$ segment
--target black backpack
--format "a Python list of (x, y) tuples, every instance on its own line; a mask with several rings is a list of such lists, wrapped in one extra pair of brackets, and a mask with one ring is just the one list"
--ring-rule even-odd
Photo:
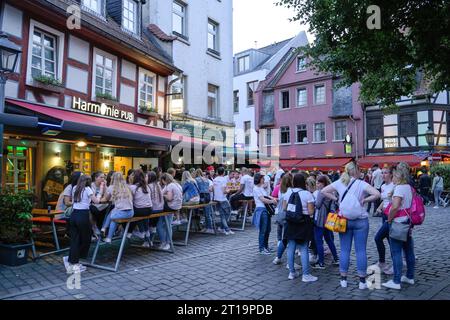
[[(301, 192), (293, 192), (290, 197), (288, 203), (286, 211), (286, 221), (290, 223), (296, 224), (300, 224), (306, 222), (306, 217), (303, 213), (303, 211), (301, 199), (299, 193)], [(295, 206), (295, 208), (292, 207)]]

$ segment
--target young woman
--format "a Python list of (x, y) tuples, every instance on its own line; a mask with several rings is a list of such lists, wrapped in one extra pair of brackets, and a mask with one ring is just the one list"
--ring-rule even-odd
[(176, 183), (172, 175), (168, 174), (169, 173), (164, 173), (161, 177), (161, 183), (163, 186), (163, 194), (165, 201), (164, 210), (171, 211), (177, 211), (178, 222), (173, 224), (180, 224), (179, 215), (179, 211), (182, 206), (182, 189), (180, 185)]
[(115, 172), (116, 171), (109, 171), (106, 177), (106, 186), (109, 187), (111, 185), (112, 177)]
[[(158, 174), (150, 170), (147, 174), (147, 178), (150, 197), (153, 205), (152, 210), (153, 213), (159, 213), (164, 211), (164, 198), (162, 189), (158, 181), (157, 175)], [(160, 240), (160, 244), (159, 249), (164, 250), (170, 250), (170, 235), (167, 234), (166, 228), (165, 217), (158, 217), (160, 218), (150, 219), (150, 226), (152, 229), (156, 227), (156, 231)], [(168, 217), (170, 225), (169, 224), (169, 229), (171, 228), (171, 224), (173, 217), (172, 213)]]
[[(150, 195), (150, 191), (148, 186), (146, 177), (142, 169), (137, 169), (134, 173), (134, 179), (133, 184), (129, 186), (130, 189), (133, 196), (133, 204), (134, 216), (149, 216), (152, 212), (152, 203)], [(149, 221), (145, 220), (138, 223), (131, 223), (128, 231), (130, 238), (133, 231), (138, 224), (140, 233), (133, 233), (140, 238), (145, 240), (142, 247), (150, 247), (150, 242)]]
[(133, 169), (129, 169), (127, 173), (126, 182), (128, 185), (132, 185), (134, 180), (134, 176), (135, 170)]
[[(306, 188), (313, 196), (314, 201), (315, 201), (318, 194), (318, 192), (316, 186), (316, 181), (317, 177), (316, 173), (312, 172), (306, 181)], [(310, 263), (315, 265), (318, 261), (318, 255), (317, 248), (314, 237), (309, 244), (310, 253), (309, 257)]]
[[(318, 278), (311, 275), (310, 271), (308, 245), (313, 233), (311, 229), (310, 237), (304, 233), (305, 228), (303, 224), (292, 223), (288, 221), (285, 225), (284, 238), (288, 241), (287, 248), (287, 254), (289, 269), (289, 274), (288, 279), (292, 280), (299, 276), (299, 272), (295, 271), (294, 261), (296, 248), (297, 250), (298, 247), (301, 253), (302, 273), (302, 282), (313, 282), (318, 280)], [(298, 173), (294, 175), (293, 182), (293, 188), (288, 189), (283, 198), (283, 210), (287, 210), (290, 198), (294, 193), (298, 193), (302, 207), (302, 214), (308, 216), (306, 220), (313, 216), (314, 212), (314, 200), (312, 194), (306, 190), (306, 179), (307, 177), (305, 173)]]
[[(341, 250), (340, 255), (340, 261), (341, 287), (347, 287), (347, 276), (349, 267), (352, 242), (355, 242), (356, 261), (359, 278), (359, 290), (367, 289), (366, 279), (367, 273), (367, 253), (366, 249), (369, 229), (368, 213), (364, 206), (367, 203), (373, 202), (380, 197), (380, 193), (373, 187), (369, 184), (359, 179), (360, 175), (360, 170), (355, 162), (350, 162), (345, 166), (345, 170), (340, 179), (322, 189), (322, 193), (331, 200), (340, 202), (340, 213), (347, 218), (347, 227), (345, 233), (339, 233)], [(354, 201), (351, 211), (345, 212), (341, 209), (344, 195), (349, 198), (347, 204), (353, 197)], [(339, 193), (339, 198), (335, 197), (335, 192)]]
[[(415, 259), (412, 233), (412, 229), (410, 229), (406, 242), (391, 238), (389, 240), (393, 265), (394, 276), (392, 280), (382, 284), (385, 287), (392, 289), (401, 290), (401, 282), (409, 284), (414, 284)], [(389, 226), (394, 221), (398, 222), (409, 223), (408, 211), (411, 206), (413, 195), (411, 186), (408, 184), (409, 172), (408, 166), (402, 164), (401, 166), (397, 166), (393, 173), (393, 181), (395, 185), (392, 197), (392, 205), (387, 220)], [(403, 261), (402, 256), (402, 251), (404, 252), (407, 268), (406, 276), (402, 276)]]
[(433, 208), (436, 209), (440, 208), (439, 207), (439, 202), (441, 195), (443, 191), (444, 186), (444, 182), (443, 177), (442, 177), (440, 172), (438, 171), (437, 170), (436, 175), (433, 180), (431, 192), (434, 194), (435, 204)]
[(389, 239), (389, 225), (387, 222), (387, 217), (384, 213), (384, 211), (391, 202), (394, 188), (394, 184), (392, 180), (394, 167), (388, 168), (382, 168), (382, 174), (384, 183), (381, 187), (381, 199), (382, 201), (380, 205), (377, 209), (377, 214), (382, 216), (382, 224), (380, 228), (375, 236), (375, 241), (379, 257), (378, 266), (385, 274), (390, 275), (393, 273), (392, 267), (386, 264), (385, 259), (385, 255), (386, 249), (384, 243), (384, 239)]
[(91, 202), (98, 204), (101, 200), (95, 196), (90, 186), (91, 179), (85, 175), (81, 175), (72, 191), (73, 207), (73, 211), (70, 217), (69, 225), (70, 243), (70, 247), (69, 256), (63, 257), (64, 264), (68, 273), (79, 273), (85, 271), (87, 268), (79, 263), (79, 259), (87, 257), (91, 241), (91, 235), (92, 229), (90, 221), (90, 213), (89, 209)]
[[(200, 203), (206, 204), (211, 202), (211, 198), (210, 193), (212, 191), (212, 187), (210, 185), (210, 181), (206, 177), (206, 173), (201, 170), (202, 169), (197, 169), (195, 173), (195, 178), (200, 194)], [(212, 206), (213, 205), (209, 205), (204, 208), (205, 216), (206, 228), (203, 232), (210, 233), (214, 233), (213, 222), (214, 224), (214, 220)]]
[(269, 195), (265, 183), (264, 174), (256, 173), (254, 177), (254, 186), (253, 190), (255, 205), (256, 206), (255, 213), (253, 219), (253, 223), (259, 230), (259, 250), (260, 254), (270, 255), (271, 253), (268, 244), (269, 237), (271, 229), (271, 217), (268, 213), (265, 204), (277, 204), (277, 200)]
[(72, 173), (68, 183), (65, 186), (64, 190), (60, 195), (57, 202), (56, 209), (57, 210), (66, 210), (66, 208), (72, 206), (72, 192), (74, 187), (76, 186), (79, 179), (82, 174), (82, 173), (78, 171)]
[(114, 209), (112, 209), (105, 220), (101, 231), (103, 236), (105, 236), (106, 230), (109, 226), (108, 236), (104, 239), (106, 243), (111, 243), (112, 238), (116, 230), (117, 225), (112, 219), (124, 219), (133, 217), (134, 214), (133, 209), (133, 196), (130, 189), (125, 180), (121, 172), (115, 172), (112, 177), (111, 185), (107, 189), (105, 198), (106, 202), (111, 200), (114, 205)]
[(182, 179), (181, 183), (182, 185), (183, 199), (183, 204), (186, 205), (190, 205), (199, 204), (200, 200), (199, 190), (195, 179), (193, 179), (189, 171), (184, 171), (182, 175)]
[[(106, 215), (108, 208), (108, 203), (103, 203), (99, 204), (91, 204), (90, 209), (94, 224), (93, 227), (94, 234), (96, 235), (100, 234), (99, 228), (103, 225), (103, 221)], [(106, 190), (106, 184), (104, 172), (98, 171), (92, 174), (92, 181), (91, 187), (96, 197), (101, 199), (105, 196)]]
[(328, 214), (331, 210), (332, 205), (332, 201), (324, 196), (321, 191), (325, 187), (332, 183), (327, 175), (322, 175), (317, 178), (317, 188), (315, 198), (315, 209), (316, 209), (314, 221), (314, 235), (315, 243), (317, 248), (318, 256), (318, 261), (312, 265), (312, 268), (319, 269), (325, 269), (324, 260), (324, 251), (323, 240), (324, 238), (333, 256), (333, 265), (338, 265), (338, 257), (336, 248), (334, 244), (334, 240), (333, 233), (324, 227), (326, 219)]

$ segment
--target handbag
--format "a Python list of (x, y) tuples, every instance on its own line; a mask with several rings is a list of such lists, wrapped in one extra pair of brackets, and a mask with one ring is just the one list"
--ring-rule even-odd
[[(274, 204), (270, 204), (264, 203), (264, 204), (269, 215), (270, 216), (276, 215), (275, 214), (275, 212), (276, 208)], [(272, 199), (266, 196), (263, 197), (270, 200)]]
[(341, 216), (337, 213), (330, 212), (327, 217), (324, 227), (329, 230), (333, 232), (337, 232), (342, 233), (346, 232), (347, 223), (347, 219), (346, 218)]
[(73, 211), (73, 206), (70, 206), (66, 208), (64, 212), (64, 217), (69, 218), (70, 218)]
[(405, 223), (393, 221), (392, 222), (389, 229), (389, 237), (400, 241), (406, 242), (407, 240), (410, 229), (411, 228), (409, 220), (407, 221), (409, 222)]

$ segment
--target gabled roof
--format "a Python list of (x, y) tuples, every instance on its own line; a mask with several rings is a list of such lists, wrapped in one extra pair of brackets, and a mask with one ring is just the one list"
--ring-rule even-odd
[(290, 41), (294, 38), (290, 38), (279, 42), (274, 42), (276, 43), (257, 49), (255, 49), (271, 56), (275, 54), (276, 53)]

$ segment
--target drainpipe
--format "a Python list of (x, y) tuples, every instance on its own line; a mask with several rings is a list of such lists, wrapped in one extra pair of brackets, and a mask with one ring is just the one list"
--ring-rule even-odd
[(356, 120), (352, 117), (354, 116), (350, 115), (349, 118), (354, 124), (355, 132), (355, 145), (356, 143), (355, 152), (355, 160), (358, 161), (358, 136), (357, 125)]
[[(165, 114), (168, 115), (169, 115), (168, 104), (169, 100), (169, 96), (173, 95), (171, 92), (172, 85), (183, 77), (183, 72), (182, 72), (178, 74), (176, 78), (173, 79), (168, 83), (165, 94), (166, 100), (165, 106), (166, 110)], [(184, 99), (185, 93), (183, 89), (183, 101)], [(183, 113), (185, 113), (185, 109), (184, 111), (185, 105), (183, 105)], [(167, 122), (171, 121), (170, 120), (169, 116), (167, 119)]]

